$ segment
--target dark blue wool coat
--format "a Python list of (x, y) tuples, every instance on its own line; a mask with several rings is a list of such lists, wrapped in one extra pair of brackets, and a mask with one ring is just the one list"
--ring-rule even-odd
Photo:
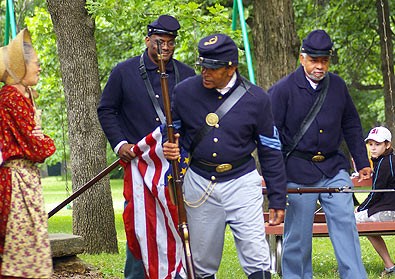
[[(349, 94), (344, 80), (335, 74), (329, 73), (330, 83), (326, 98), (322, 107), (317, 116), (295, 149), (299, 151), (316, 153), (320, 152), (324, 154), (338, 151), (344, 137), (358, 170), (369, 166), (366, 148), (359, 116)], [(305, 76), (304, 70), (301, 65), (297, 70), (276, 83), (268, 91), (272, 101), (272, 106), (275, 123), (279, 131), (283, 147), (291, 145), (292, 139), (300, 128), (301, 123), (316, 99), (317, 95)], [(303, 184), (312, 184), (325, 176), (331, 178), (335, 176), (341, 169), (350, 170), (349, 160), (339, 150), (338, 154), (322, 162), (317, 163), (291, 155), (286, 163), (287, 180), (292, 182)], [(318, 84), (317, 91), (321, 89), (322, 81)]]
[[(141, 76), (139, 70), (139, 64), (140, 56), (136, 56), (118, 64), (111, 73), (102, 95), (98, 109), (98, 116), (103, 129), (113, 149), (119, 142), (125, 140), (130, 143), (136, 143), (145, 136), (154, 130), (157, 126), (161, 124), (147, 91), (144, 81)], [(144, 61), (146, 66), (146, 70), (154, 91), (157, 96), (163, 111), (163, 103), (159, 70), (157, 65), (152, 62), (145, 50), (144, 55)], [(174, 59), (180, 75), (180, 81), (195, 74), (194, 70), (190, 67)], [(168, 75), (168, 82), (170, 97), (175, 85), (175, 73), (173, 68), (173, 64), (169, 61), (166, 66), (166, 72)]]
[[(269, 97), (260, 87), (253, 85), (219, 122), (218, 128), (213, 128), (197, 145), (193, 154), (193, 160), (203, 160), (218, 164), (231, 162), (249, 155), (257, 147), (262, 172), (268, 188), (269, 208), (281, 209), (285, 207), (285, 199), (286, 183), (284, 167), (278, 134), (274, 126)], [(216, 110), (232, 93), (240, 83), (240, 77), (233, 88), (223, 96), (215, 89), (208, 89), (203, 86), (201, 75), (189, 78), (177, 85), (174, 92), (173, 103), (174, 120), (181, 120), (182, 146), (189, 151), (192, 140), (205, 122), (207, 114)], [(192, 170), (207, 179), (212, 179), (213, 175), (220, 182), (240, 177), (256, 169), (255, 161), (252, 159), (247, 163), (224, 173), (210, 172), (191, 165)]]

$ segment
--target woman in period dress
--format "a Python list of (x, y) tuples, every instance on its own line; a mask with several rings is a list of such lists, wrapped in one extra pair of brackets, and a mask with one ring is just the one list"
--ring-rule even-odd
[(39, 170), (35, 163), (41, 163), (56, 151), (53, 140), (43, 134), (39, 119), (39, 111), (35, 109), (33, 92), (29, 87), (37, 84), (41, 69), (37, 54), (33, 48), (28, 30), (24, 28), (8, 46), (0, 48), (0, 80), (5, 84), (0, 90), (0, 256), (0, 278), (50, 278), (52, 274), (52, 261), (51, 252), (47, 229), (47, 215), (44, 208), (42, 189)]

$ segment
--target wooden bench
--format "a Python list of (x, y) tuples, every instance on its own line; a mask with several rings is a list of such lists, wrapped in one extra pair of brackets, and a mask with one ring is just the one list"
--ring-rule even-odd
[[(268, 219), (268, 213), (264, 212), (266, 224), (265, 222), (266, 237), (269, 244), (270, 249), (271, 265), (271, 272), (281, 274), (281, 259), (282, 245), (284, 224), (283, 223), (277, 226), (271, 226), (267, 223)], [(367, 222), (365, 223), (357, 223), (357, 227), (359, 236), (380, 235), (395, 235), (395, 222)], [(324, 213), (319, 212), (315, 214), (314, 222), (313, 227), (313, 237), (324, 237), (328, 236), (328, 230), (326, 222)]]

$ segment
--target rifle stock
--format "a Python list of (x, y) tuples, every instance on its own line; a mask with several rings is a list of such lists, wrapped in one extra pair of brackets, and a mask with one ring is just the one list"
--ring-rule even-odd
[[(171, 160), (173, 183), (169, 183), (170, 197), (172, 198), (172, 202), (177, 206), (178, 216), (178, 227), (183, 243), (186, 266), (188, 279), (196, 279), (193, 263), (192, 253), (190, 245), (189, 232), (186, 211), (184, 205), (182, 190), (182, 182), (180, 174), (178, 160)], [(161, 78), (161, 85), (164, 107), (164, 111), (166, 118), (166, 123), (168, 139), (170, 143), (175, 143), (174, 130), (171, 112), (171, 107), (168, 89), (168, 83), (164, 60), (162, 55), (160, 41), (157, 41), (159, 67)]]

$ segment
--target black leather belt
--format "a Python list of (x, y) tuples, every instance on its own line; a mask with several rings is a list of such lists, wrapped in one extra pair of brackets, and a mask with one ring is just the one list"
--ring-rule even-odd
[(299, 157), (300, 158), (314, 162), (320, 162), (325, 161), (325, 160), (338, 154), (338, 151), (336, 151), (328, 153), (323, 154), (319, 152), (317, 153), (307, 152), (303, 152), (296, 150), (294, 150), (291, 154), (291, 156)]
[(230, 162), (231, 163), (225, 163), (219, 164), (206, 161), (202, 160), (196, 160), (192, 159), (191, 164), (191, 165), (203, 170), (211, 172), (215, 172), (219, 173), (226, 172), (239, 167), (246, 163), (252, 158), (250, 154), (238, 160)]

